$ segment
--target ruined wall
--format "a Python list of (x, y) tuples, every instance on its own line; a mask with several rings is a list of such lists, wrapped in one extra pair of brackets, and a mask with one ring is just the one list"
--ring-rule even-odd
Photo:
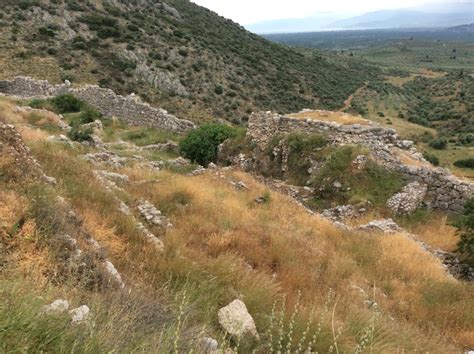
[[(418, 181), (428, 186), (426, 202), (432, 207), (455, 212), (461, 212), (466, 201), (474, 195), (474, 183), (454, 177), (448, 170), (441, 168), (428, 167), (422, 156), (416, 149), (411, 141), (400, 140), (395, 130), (384, 128), (372, 121), (367, 125), (354, 124), (350, 125), (343, 125), (333, 122), (320, 121), (308, 119), (299, 119), (286, 117), (270, 112), (261, 112), (250, 115), (247, 136), (253, 140), (262, 152), (273, 137), (298, 131), (308, 133), (322, 133), (326, 134), (330, 142), (335, 145), (359, 144), (369, 148), (376, 159), (387, 168), (401, 172), (411, 181)], [(393, 153), (396, 148), (404, 150), (413, 159), (425, 163), (421, 166), (407, 166)]]
[(16, 77), (12, 80), (0, 80), (0, 93), (7, 95), (16, 96), (22, 98), (46, 98), (68, 93), (97, 108), (103, 114), (108, 117), (116, 117), (130, 125), (141, 125), (178, 132), (184, 132), (193, 129), (195, 126), (192, 122), (178, 118), (162, 109), (153, 107), (148, 104), (141, 101), (138, 96), (131, 95), (126, 97), (115, 94), (112, 90), (101, 88), (95, 85), (87, 85), (81, 88), (72, 88), (68, 82), (60, 85), (52, 85), (44, 80), (34, 80), (28, 77)]

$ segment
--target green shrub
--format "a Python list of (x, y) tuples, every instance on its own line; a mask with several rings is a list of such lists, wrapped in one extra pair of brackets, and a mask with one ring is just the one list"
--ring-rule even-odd
[(442, 150), (447, 148), (448, 142), (445, 140), (447, 139), (439, 138), (441, 139), (436, 139), (431, 142), (430, 142), (429, 146), (433, 148), (438, 150)]
[(86, 124), (102, 118), (102, 114), (97, 110), (91, 106), (85, 105), (79, 116), (79, 120), (81, 124)]
[(222, 86), (220, 85), (216, 85), (214, 91), (217, 95), (219, 95), (223, 94), (224, 91)]
[(33, 108), (38, 109), (54, 110), (54, 108), (49, 100), (39, 99), (32, 99), (27, 105)]
[(474, 265), (474, 198), (469, 199), (464, 207), (464, 211), (463, 215), (456, 225), (458, 229), (460, 240), (458, 244), (458, 252), (465, 256), (470, 263)]
[(466, 158), (468, 159), (463, 159), (455, 161), (454, 164), (456, 167), (463, 168), (467, 168), (474, 169), (474, 158)]
[(92, 139), (92, 134), (93, 132), (91, 128), (74, 127), (69, 131), (68, 135), (71, 140), (80, 142), (87, 141), (91, 141)]
[(180, 145), (180, 150), (183, 155), (184, 156), (192, 161), (200, 164), (206, 166), (211, 162), (217, 161), (218, 146), (227, 139), (236, 136), (237, 132), (234, 128), (225, 125), (217, 124), (206, 124), (190, 132)]
[(435, 155), (431, 153), (427, 152), (426, 151), (423, 155), (423, 157), (433, 165), (435, 166), (439, 166), (440, 162), (439, 158)]
[(82, 101), (70, 94), (65, 94), (52, 98), (51, 102), (55, 108), (56, 112), (61, 114), (68, 113), (73, 113), (80, 112), (84, 105)]

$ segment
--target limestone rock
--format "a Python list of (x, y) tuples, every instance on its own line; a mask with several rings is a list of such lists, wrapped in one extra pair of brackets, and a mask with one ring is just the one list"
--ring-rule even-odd
[(218, 348), (218, 342), (214, 339), (209, 337), (205, 337), (201, 339), (200, 344), (205, 353), (214, 353)]
[(69, 312), (71, 316), (72, 320), (72, 323), (80, 323), (86, 321), (89, 316), (90, 310), (88, 306), (84, 305), (74, 309)]
[(68, 310), (70, 305), (68, 301), (66, 300), (58, 299), (49, 305), (45, 305), (42, 312), (47, 314), (56, 313), (60, 313), (64, 312)]
[(220, 309), (218, 313), (218, 320), (220, 324), (227, 333), (240, 339), (244, 334), (250, 334), (259, 339), (259, 337), (254, 320), (248, 312), (246, 306), (241, 300), (235, 300), (228, 305)]
[(156, 209), (154, 205), (148, 201), (144, 200), (140, 200), (139, 205), (138, 203), (138, 208), (142, 216), (149, 224), (162, 227), (170, 227), (172, 226), (168, 219), (157, 209)]
[(351, 205), (344, 205), (342, 206), (338, 206), (334, 208), (324, 210), (322, 213), (322, 216), (332, 221), (343, 221), (349, 219), (355, 218), (360, 216), (366, 212), (366, 208), (362, 208)]
[(110, 261), (106, 260), (104, 263), (104, 265), (106, 270), (110, 275), (117, 283), (120, 287), (120, 288), (124, 288), (126, 286), (125, 285), (120, 274), (115, 267)]
[(394, 233), (401, 230), (401, 228), (391, 219), (385, 219), (381, 220), (375, 220), (365, 225), (359, 227), (359, 230), (366, 231), (381, 231), (384, 233)]

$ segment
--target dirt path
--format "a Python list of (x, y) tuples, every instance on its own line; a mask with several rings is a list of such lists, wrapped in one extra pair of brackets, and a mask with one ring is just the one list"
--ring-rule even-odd
[(338, 112), (342, 112), (349, 108), (351, 105), (352, 101), (356, 95), (358, 95), (361, 91), (367, 87), (367, 83), (366, 83), (361, 87), (359, 88), (344, 101), (344, 105), (343, 106)]

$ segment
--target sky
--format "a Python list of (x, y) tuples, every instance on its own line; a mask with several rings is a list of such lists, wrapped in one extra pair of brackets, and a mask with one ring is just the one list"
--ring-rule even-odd
[[(367, 12), (385, 9), (395, 9), (419, 6), (427, 2), (427, 0), (319, 0), (192, 0), (192, 1), (213, 11), (242, 25), (246, 25), (269, 20), (293, 18), (305, 18), (319, 12), (330, 12), (347, 13), (355, 15), (361, 14)], [(430, 3), (443, 1), (431, 0)]]

